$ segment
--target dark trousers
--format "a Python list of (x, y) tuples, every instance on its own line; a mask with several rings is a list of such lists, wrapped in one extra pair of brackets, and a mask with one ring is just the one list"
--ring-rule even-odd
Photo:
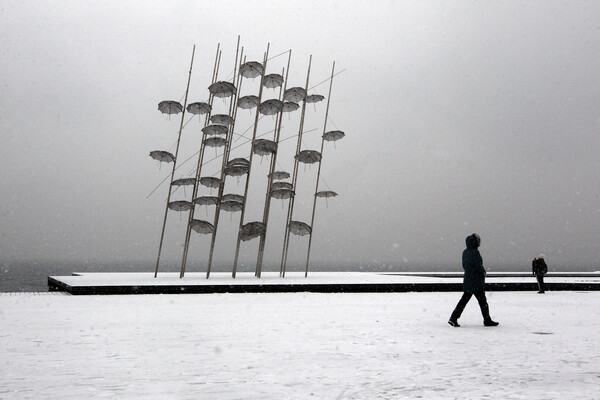
[(545, 291), (544, 282), (544, 278), (543, 274), (536, 274), (536, 277), (540, 293)]
[(461, 298), (455, 308), (450, 318), (453, 320), (458, 320), (462, 314), (467, 304), (474, 294), (478, 301), (484, 321), (491, 319), (489, 313), (489, 308), (486, 297), (485, 291), (479, 291), (477, 292), (464, 292)]

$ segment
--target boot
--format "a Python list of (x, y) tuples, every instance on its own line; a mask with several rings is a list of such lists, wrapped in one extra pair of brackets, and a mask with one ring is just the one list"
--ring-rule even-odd
[(450, 320), (449, 318), (448, 324), (449, 324), (454, 327), (460, 327), (460, 326), (457, 321), (457, 320), (451, 318)]
[(484, 320), (484, 326), (495, 326), (499, 325), (499, 323), (494, 321), (490, 318)]

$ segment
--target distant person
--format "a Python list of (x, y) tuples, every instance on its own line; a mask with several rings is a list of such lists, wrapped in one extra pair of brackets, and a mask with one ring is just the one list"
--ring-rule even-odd
[(483, 318), (483, 322), (485, 326), (496, 326), (500, 324), (492, 320), (489, 314), (489, 308), (485, 294), (485, 278), (486, 272), (483, 266), (483, 261), (478, 248), (481, 242), (480, 236), (474, 233), (466, 238), (466, 248), (462, 254), (462, 264), (464, 271), (463, 294), (452, 314), (448, 322), (452, 327), (459, 327), (458, 321), (465, 307), (474, 294), (480, 307)]
[(548, 268), (545, 262), (545, 258), (544, 254), (540, 254), (538, 257), (533, 259), (532, 264), (532, 272), (536, 277), (539, 289), (538, 293), (541, 294), (545, 293), (544, 279), (544, 275), (548, 272)]

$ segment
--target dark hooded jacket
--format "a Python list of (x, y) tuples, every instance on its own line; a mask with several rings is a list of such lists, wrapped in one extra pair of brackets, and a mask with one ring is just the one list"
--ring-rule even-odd
[(537, 258), (532, 261), (532, 270), (533, 274), (538, 275), (543, 275), (547, 273), (548, 272), (548, 268), (543, 258)]
[(485, 290), (485, 278), (486, 272), (483, 266), (483, 261), (478, 248), (480, 244), (479, 235), (473, 234), (466, 238), (466, 244), (467, 248), (463, 251), (462, 258), (462, 264), (464, 271), (463, 292), (476, 292)]

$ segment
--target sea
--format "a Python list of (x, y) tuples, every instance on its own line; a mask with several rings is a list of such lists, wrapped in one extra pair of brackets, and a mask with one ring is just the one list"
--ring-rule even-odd
[[(48, 276), (69, 276), (76, 272), (154, 272), (155, 266), (153, 262), (113, 262), (109, 263), (93, 262), (52, 262), (32, 261), (0, 262), (0, 292), (37, 292), (48, 291)], [(375, 263), (358, 265), (340, 264), (312, 265), (309, 271), (318, 271), (335, 272), (339, 271), (372, 272), (463, 272), (459, 264), (395, 264)], [(488, 272), (528, 272), (531, 267), (526, 265), (502, 265), (500, 266), (485, 266)], [(591, 272), (599, 270), (598, 266), (564, 267), (557, 267), (549, 266), (549, 272), (567, 272), (571, 271), (584, 272)], [(160, 266), (159, 272), (179, 272), (179, 265), (175, 263), (166, 263)], [(231, 272), (231, 265), (217, 265), (212, 268), (212, 272)], [(201, 266), (187, 265), (186, 272), (206, 272)], [(254, 272), (254, 265), (241, 265), (237, 268), (239, 272)], [(263, 271), (279, 271), (279, 265), (264, 265)], [(302, 271), (304, 267), (288, 265), (287, 272)]]

